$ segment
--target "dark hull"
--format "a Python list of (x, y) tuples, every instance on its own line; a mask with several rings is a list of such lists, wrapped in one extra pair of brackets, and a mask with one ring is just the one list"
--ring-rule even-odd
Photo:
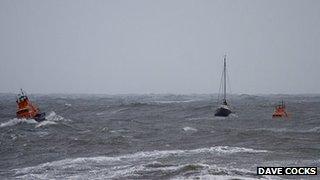
[(45, 117), (46, 114), (44, 113), (39, 113), (41, 114), (37, 114), (34, 118), (37, 122), (40, 122), (46, 120)]
[(215, 115), (215, 116), (226, 117), (230, 114), (231, 114), (231, 110), (230, 109), (222, 108), (224, 107), (220, 107), (216, 110)]
[(285, 118), (289, 116), (286, 115), (272, 115), (273, 118)]

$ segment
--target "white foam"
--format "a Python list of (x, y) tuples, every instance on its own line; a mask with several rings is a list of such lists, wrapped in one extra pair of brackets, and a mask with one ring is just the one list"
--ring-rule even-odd
[[(23, 177), (27, 176), (29, 177), (33, 174), (38, 174), (49, 175), (49, 177), (56, 177), (58, 172), (60, 174), (71, 169), (75, 171), (80, 169), (84, 174), (88, 174), (88, 172), (97, 171), (98, 175), (100, 171), (108, 171), (103, 173), (108, 175), (108, 177), (118, 177), (118, 176), (142, 170), (142, 169), (146, 167), (140, 164), (147, 164), (144, 162), (152, 162), (160, 158), (163, 158), (171, 156), (187, 156), (201, 154), (206, 153), (215, 154), (224, 153), (222, 154), (245, 153), (264, 153), (269, 151), (263, 150), (258, 150), (247, 148), (238, 147), (220, 146), (215, 146), (208, 148), (202, 148), (190, 150), (169, 150), (159, 151), (157, 150), (153, 151), (139, 152), (132, 154), (123, 155), (114, 157), (101, 156), (95, 157), (83, 157), (71, 159), (67, 159), (45, 163), (36, 166), (23, 168), (15, 170), (17, 175), (19, 175)], [(106, 168), (100, 169), (102, 164)], [(169, 167), (163, 167), (166, 168), (171, 168)]]
[[(140, 162), (136, 163), (128, 162), (125, 164), (115, 164), (112, 166), (105, 166), (105, 163), (101, 162), (95, 167), (91, 166), (90, 161), (79, 161), (78, 167), (74, 167), (68, 164), (60, 164), (63, 166), (51, 167), (45, 167), (36, 171), (26, 171), (24, 175), (18, 176), (16, 178), (28, 179), (32, 178), (49, 179), (55, 178), (62, 179), (70, 179), (77, 178), (81, 177), (81, 179), (96, 179), (129, 178), (141, 178), (140, 175), (154, 173), (155, 171), (169, 173), (182, 172), (182, 173), (170, 179), (233, 179), (231, 178), (253, 180), (256, 172), (245, 169), (241, 169), (230, 167), (220, 167), (216, 165), (211, 165), (198, 163), (192, 164), (184, 164), (168, 165), (156, 162), (159, 166), (150, 166), (150, 163)], [(191, 171), (185, 168), (189, 166), (194, 166), (197, 170), (191, 175), (184, 176), (184, 174), (189, 174), (182, 171)], [(270, 179), (280, 179), (274, 176)], [(262, 176), (261, 179), (269, 179), (266, 177)], [(226, 175), (217, 175), (222, 173)], [(61, 170), (65, 170), (65, 172), (61, 172)], [(236, 175), (240, 173), (244, 175)], [(151, 164), (155, 164), (152, 161)], [(218, 174), (211, 174), (216, 173)]]
[(99, 112), (95, 114), (99, 116), (105, 114), (105, 112)]
[[(210, 180), (229, 180), (233, 179), (250, 180), (256, 180), (257, 178), (241, 176), (231, 175), (214, 175), (208, 174), (205, 174), (201, 175), (193, 175), (187, 178), (185, 177), (179, 177), (171, 178), (177, 180), (193, 179)], [(272, 177), (274, 178), (259, 177), (259, 179), (279, 179), (281, 178)]]
[(233, 119), (238, 118), (238, 115), (233, 113), (232, 112), (229, 116), (225, 117), (218, 116), (214, 116), (214, 119), (217, 120), (225, 120), (231, 118)]
[(65, 118), (59, 115), (58, 115), (53, 111), (49, 113), (50, 114), (46, 116), (46, 120), (39, 123), (36, 120), (32, 119), (21, 119), (17, 118), (11, 119), (8, 121), (0, 124), (0, 128), (4, 127), (13, 126), (22, 123), (32, 124), (36, 124), (36, 128), (48, 125), (57, 124), (56, 122), (59, 121), (70, 121), (69, 119), (65, 119)]
[(234, 118), (238, 118), (240, 116), (236, 115), (238, 114), (232, 113), (231, 112), (230, 117)]
[(191, 127), (184, 127), (183, 130), (186, 131), (192, 131), (196, 132), (199, 131), (195, 128)]
[(46, 116), (46, 120), (51, 121), (57, 121), (68, 120), (63, 117), (59, 115), (58, 115), (53, 111), (52, 110), (49, 114), (49, 115)]
[(111, 130), (110, 133), (118, 133), (125, 132), (129, 132), (130, 130), (123, 129), (120, 129), (116, 130)]
[(23, 119), (13, 118), (15, 119), (11, 119), (8, 121), (0, 124), (0, 127), (5, 127), (12, 126), (22, 123), (34, 124), (38, 122), (33, 119)]
[(39, 137), (43, 137), (48, 135), (50, 133), (43, 131), (45, 132), (41, 131), (39, 132), (37, 132), (37, 134)]
[(72, 105), (69, 103), (65, 103), (66, 108), (67, 107), (71, 107)]
[(129, 108), (120, 108), (122, 109), (115, 110), (110, 113), (114, 114), (127, 110)]
[[(235, 168), (231, 166), (227, 167), (220, 167), (216, 165), (201, 164), (197, 163), (199, 164), (194, 164), (194, 166), (198, 166), (202, 168), (201, 169), (200, 172), (191, 175), (187, 177), (179, 175), (170, 179), (174, 179), (178, 180), (183, 179), (202, 179), (207, 180), (216, 179), (220, 180), (221, 179), (223, 180), (236, 179), (251, 180), (256, 179), (256, 171), (251, 171), (247, 169), (243, 169)], [(278, 177), (277, 176), (269, 177), (262, 176), (258, 178), (261, 179), (282, 179)], [(226, 175), (220, 175), (222, 174), (220, 173), (224, 174)], [(238, 174), (243, 174), (241, 175), (236, 175)]]
[(37, 128), (38, 128), (43, 126), (57, 124), (57, 123), (53, 121), (49, 121), (45, 120), (46, 121), (43, 121), (39, 123), (34, 127)]
[(53, 111), (52, 110), (49, 114), (49, 115), (46, 116), (46, 120), (49, 121), (56, 121), (54, 122), (63, 121), (72, 121), (69, 119), (67, 119), (57, 114)]
[(52, 111), (46, 116), (46, 120), (38, 123), (35, 127), (36, 128), (42, 127), (45, 126), (57, 124), (57, 122), (62, 121), (70, 121), (69, 119), (65, 119), (65, 118), (59, 115), (58, 115), (53, 111)]
[(198, 120), (207, 119), (207, 117), (199, 117), (195, 118), (187, 118), (188, 121)]
[[(114, 110), (109, 113), (111, 114), (116, 114), (123, 111), (130, 109), (128, 108), (123, 108), (115, 110)], [(106, 111), (104, 111), (96, 113), (97, 116), (100, 116), (105, 114), (109, 112)]]

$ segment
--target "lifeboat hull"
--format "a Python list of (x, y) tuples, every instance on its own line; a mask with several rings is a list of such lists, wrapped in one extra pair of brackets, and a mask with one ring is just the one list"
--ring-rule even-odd
[(288, 115), (286, 111), (286, 107), (283, 101), (282, 101), (280, 105), (277, 105), (274, 112), (272, 116), (274, 118), (283, 118), (288, 117)]
[(215, 115), (215, 116), (224, 117), (230, 116), (228, 115), (232, 113), (232, 112), (229, 108), (225, 107), (220, 107), (216, 110)]
[(281, 114), (275, 113), (277, 114), (273, 114), (272, 117), (275, 118), (285, 118), (289, 116), (286, 114), (287, 113)]
[(272, 117), (275, 118), (283, 118), (288, 117), (288, 115), (286, 111), (284, 110), (286, 109), (280, 108), (276, 109), (277, 110), (273, 113)]
[(17, 100), (16, 101), (18, 106), (17, 109), (17, 113), (16, 111), (17, 118), (32, 119), (33, 119), (39, 122), (45, 120), (45, 113), (41, 113), (39, 109), (34, 105), (32, 104), (27, 96), (21, 88), (21, 94), (18, 94)]
[(40, 122), (46, 120), (45, 118), (46, 114), (44, 112), (42, 113), (38, 113), (34, 115), (33, 115), (30, 113), (21, 113), (17, 112), (17, 118), (29, 119), (33, 119), (37, 121), (38, 122)]

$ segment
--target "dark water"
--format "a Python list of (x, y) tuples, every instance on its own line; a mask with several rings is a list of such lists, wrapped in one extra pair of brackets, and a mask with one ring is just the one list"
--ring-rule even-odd
[[(39, 123), (32, 120), (25, 121), (14, 118), (16, 108), (14, 95), (2, 94), (0, 100), (0, 179), (100, 179), (173, 179), (198, 178), (202, 179), (263, 178), (271, 179), (290, 178), (318, 179), (320, 176), (256, 176), (256, 166), (317, 166), (319, 170), (320, 160), (320, 96), (255, 96), (241, 95), (231, 97), (231, 103), (236, 113), (227, 118), (214, 118), (214, 110), (216, 106), (216, 96), (210, 95), (134, 95), (118, 96), (96, 95), (92, 96), (70, 95), (34, 95), (29, 97), (43, 110), (47, 112), (47, 121)], [(281, 98), (287, 102), (287, 108), (290, 114), (290, 119), (271, 119), (274, 106)]]

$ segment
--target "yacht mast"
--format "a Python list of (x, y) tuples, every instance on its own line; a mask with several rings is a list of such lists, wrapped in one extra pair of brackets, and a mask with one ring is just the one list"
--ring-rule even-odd
[(225, 103), (226, 101), (226, 54), (224, 57), (224, 68), (223, 72), (224, 80), (224, 99), (223, 99)]

